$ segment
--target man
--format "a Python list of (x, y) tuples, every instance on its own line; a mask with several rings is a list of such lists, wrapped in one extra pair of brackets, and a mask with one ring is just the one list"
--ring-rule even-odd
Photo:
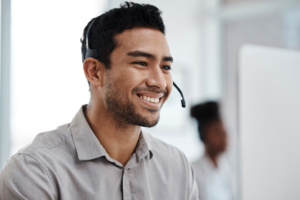
[(59, 127), (55, 130), (39, 134), (29, 146), (21, 150), (9, 159), (0, 173), (0, 199), (73, 199), (85, 199), (125, 200), (134, 199), (141, 200), (145, 199), (154, 200), (192, 200), (197, 199), (198, 193), (193, 172), (184, 155), (174, 147), (164, 143), (141, 130), (141, 126), (150, 127), (154, 126), (158, 123), (160, 110), (172, 90), (172, 77), (170, 73), (172, 59), (164, 33), (164, 25), (160, 16), (161, 12), (155, 6), (126, 3), (119, 8), (111, 10), (104, 14), (92, 20), (85, 28), (82, 43), (83, 69), (90, 86), (91, 96), (89, 104), (81, 107), (71, 123)]

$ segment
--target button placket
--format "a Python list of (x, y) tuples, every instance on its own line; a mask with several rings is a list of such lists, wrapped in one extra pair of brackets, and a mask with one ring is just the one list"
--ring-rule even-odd
[(130, 184), (128, 174), (128, 169), (124, 169), (123, 172), (123, 184), (122, 182), (123, 188), (123, 200), (129, 200), (133, 199), (131, 197)]

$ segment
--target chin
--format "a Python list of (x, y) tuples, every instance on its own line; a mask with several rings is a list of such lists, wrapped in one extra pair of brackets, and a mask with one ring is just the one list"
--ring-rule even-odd
[(141, 118), (139, 120), (139, 124), (135, 124), (143, 127), (149, 127), (147, 128), (153, 127), (157, 125), (159, 121), (159, 115), (155, 116), (157, 115), (153, 116), (153, 115), (149, 117), (145, 116), (141, 116)]
[(156, 126), (158, 124), (158, 120), (156, 121), (154, 121), (150, 122), (144, 126), (142, 127), (146, 127), (150, 128)]

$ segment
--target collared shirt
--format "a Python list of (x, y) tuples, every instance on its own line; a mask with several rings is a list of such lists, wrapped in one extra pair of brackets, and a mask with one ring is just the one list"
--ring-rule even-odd
[(235, 200), (234, 179), (233, 175), (231, 172), (230, 167), (228, 162), (225, 158), (221, 157), (218, 160), (218, 167), (215, 167), (208, 155), (204, 154), (203, 156), (192, 164), (195, 172), (196, 180), (198, 185), (199, 197), (200, 200)]
[(109, 156), (92, 131), (85, 118), (82, 107), (73, 119), (71, 123), (61, 126), (52, 131), (38, 134), (30, 145), (22, 149), (7, 161), (0, 173), (0, 200), (16, 200), (20, 199), (37, 200), (52, 200), (56, 199), (67, 200), (141, 200), (194, 200), (198, 199), (198, 191), (193, 172), (184, 154), (176, 148), (157, 139), (144, 131), (142, 131), (135, 151), (125, 166), (120, 163)]

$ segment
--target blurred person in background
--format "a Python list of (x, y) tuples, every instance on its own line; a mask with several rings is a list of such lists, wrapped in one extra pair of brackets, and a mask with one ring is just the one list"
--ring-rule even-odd
[(220, 116), (219, 107), (218, 103), (212, 101), (196, 105), (191, 108), (191, 116), (197, 120), (198, 124), (198, 128), (200, 139), (203, 142), (205, 149), (204, 155), (192, 164), (195, 172), (196, 179), (199, 189), (199, 196), (200, 200), (233, 200), (235, 195), (234, 194), (233, 179), (229, 165), (226, 159), (221, 155), (226, 151), (227, 147), (227, 134)]

